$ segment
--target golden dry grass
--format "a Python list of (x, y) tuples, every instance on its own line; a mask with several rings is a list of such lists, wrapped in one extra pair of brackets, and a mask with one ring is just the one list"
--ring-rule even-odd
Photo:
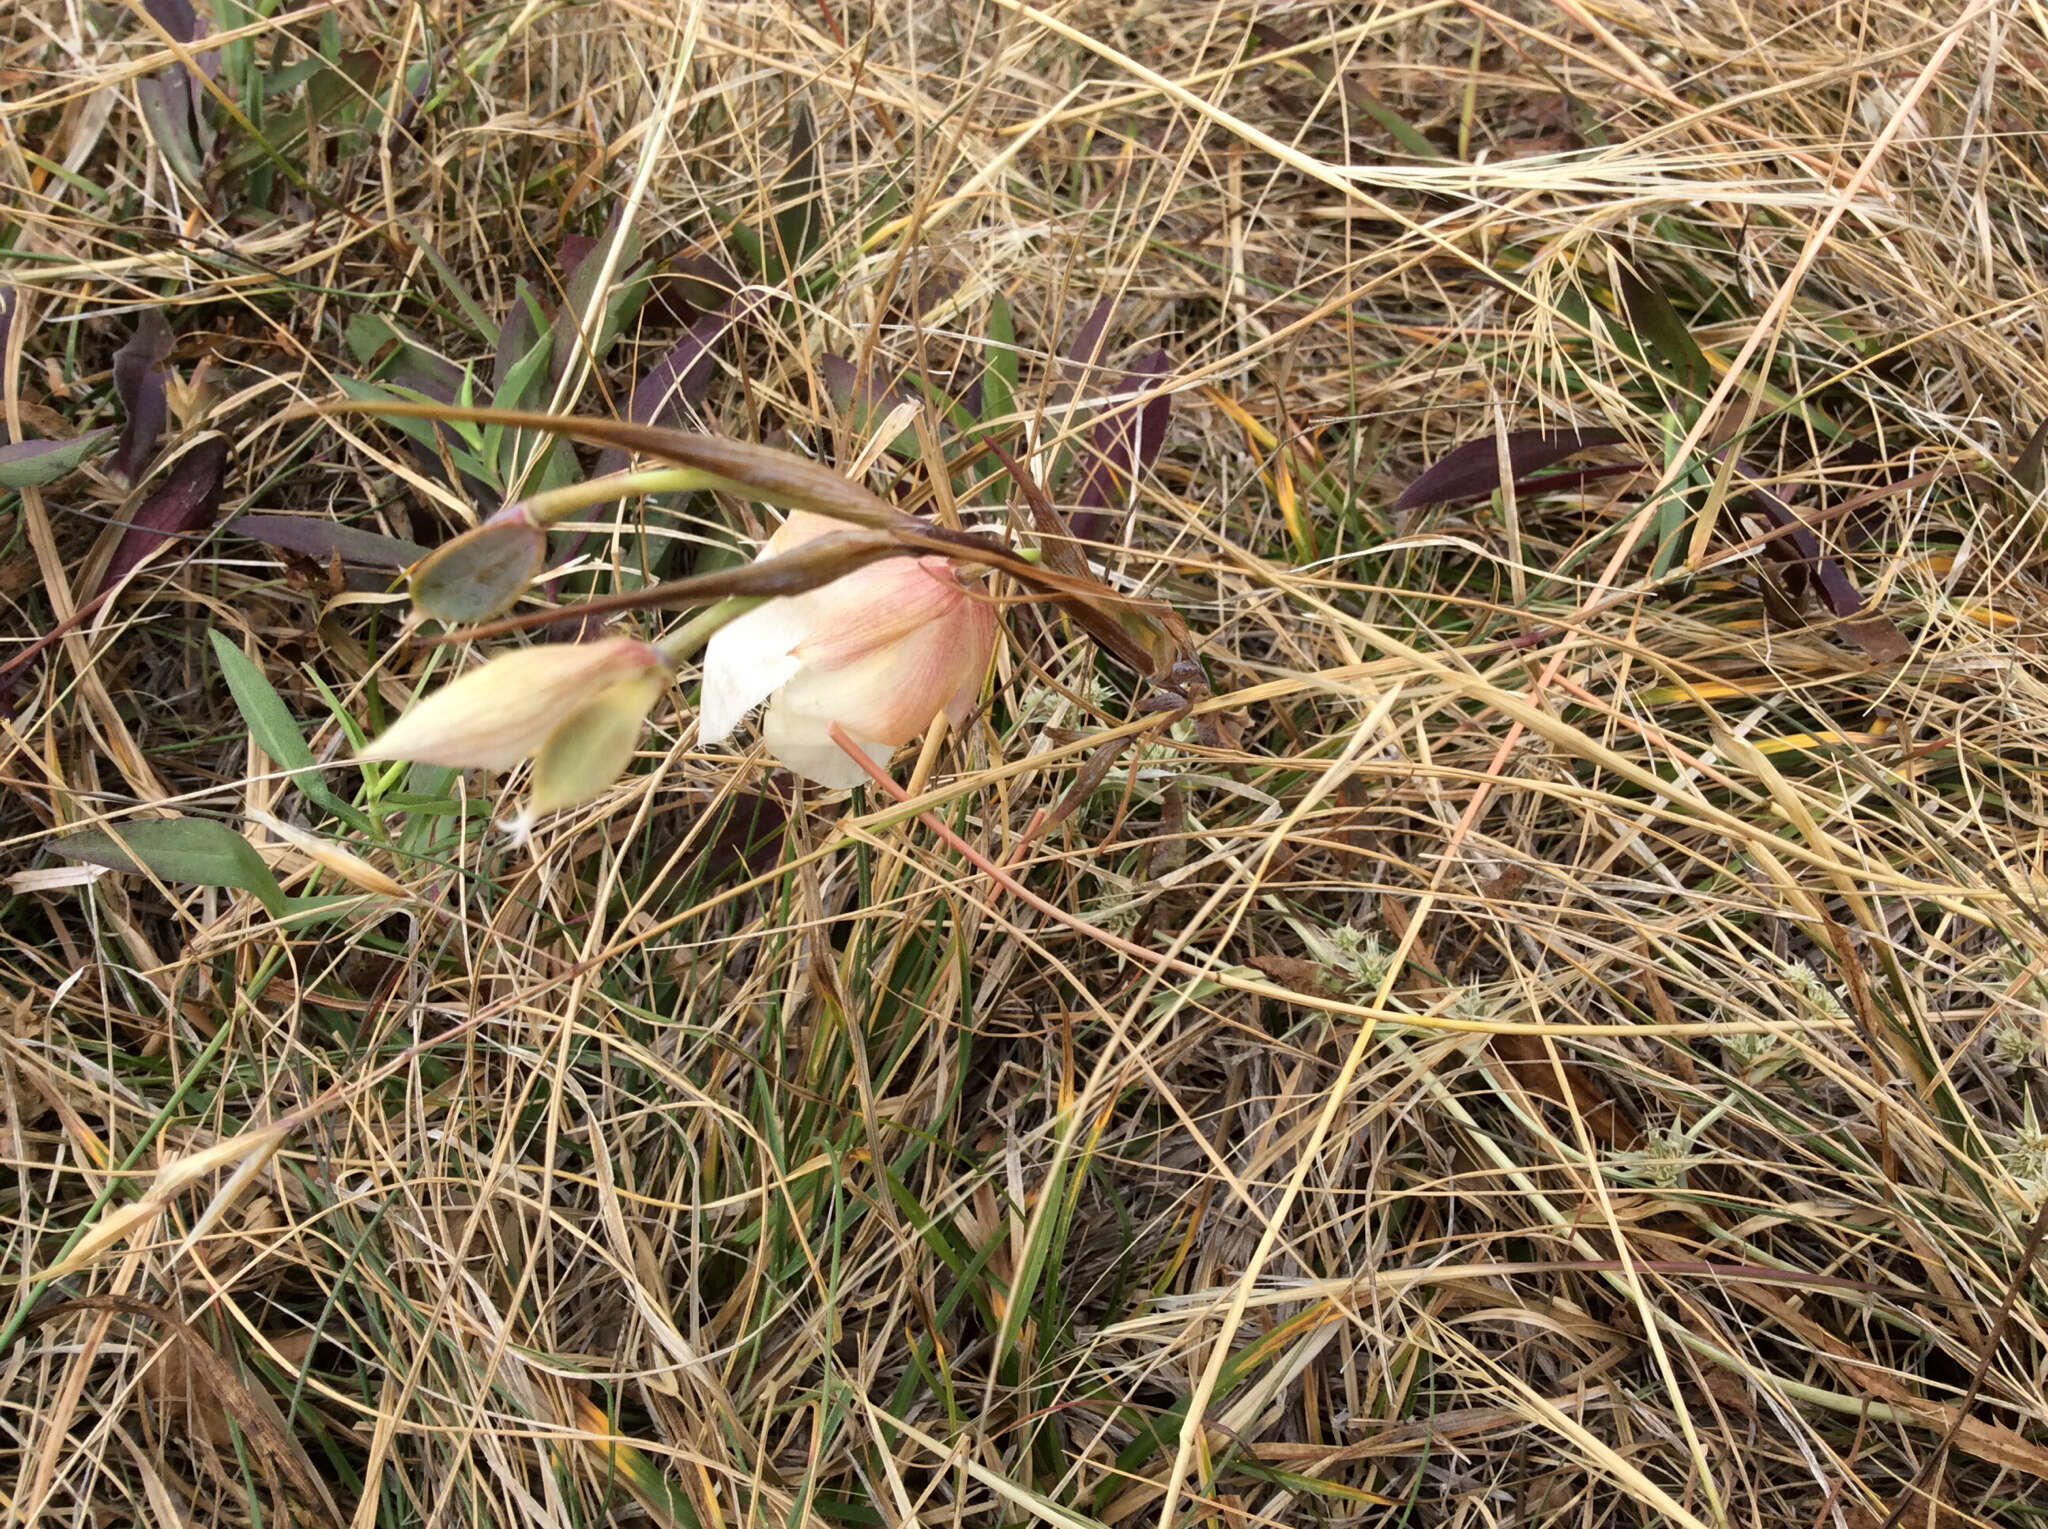
[[(0, 21), (0, 245), (19, 307), (3, 359), (8, 439), (120, 423), (110, 358), (152, 305), (177, 334), (165, 456), (227, 438), (224, 511), (28, 658), (89, 597), (135, 500), (98, 466), (0, 500), (9, 622), (0, 1187), (11, 1298), (0, 1365), (7, 1522), (827, 1525), (1882, 1525), (2048, 1521), (2048, 1343), (2032, 1229), (2048, 1194), (2048, 819), (2040, 471), (2019, 458), (2047, 403), (2041, 329), (2048, 18), (2033, 0), (1914, 7), (1716, 0), (1429, 0), (1417, 5), (899, 3), (221, 6), (247, 33), (205, 108), (218, 136), (190, 184), (140, 106), (182, 51), (135, 6), (17, 0)], [(1145, 351), (1166, 352), (1172, 430), (1092, 552), (1114, 581), (1172, 602), (1199, 639), (1214, 697), (1177, 724), (1053, 612), (1019, 607), (977, 722), (897, 768), (930, 820), (880, 800), (790, 799), (763, 756), (699, 750), (688, 704), (659, 713), (634, 775), (520, 845), (493, 829), (517, 782), (357, 772), (349, 745), (449, 667), (451, 650), (398, 642), (405, 596), (236, 534), (234, 513), (290, 514), (436, 545), (488, 510), (391, 428), (289, 413), (371, 370), (351, 337), (379, 316), (484, 378), (519, 284), (560, 305), (564, 243), (622, 212), (662, 267), (782, 229), (692, 423), (871, 467), (877, 489), (950, 496), (940, 409), (902, 455), (833, 398), (830, 357), (951, 387), (981, 376), (1006, 306), (1036, 463), (1093, 440), (1084, 412)], [(288, 928), (244, 891), (78, 868), (52, 841), (170, 813), (232, 825), (293, 893), (359, 897)], [(1420, 471), (1459, 443), (1569, 425), (1619, 431), (1606, 476), (1397, 510)], [(1911, 642), (1902, 659), (1815, 612), (1788, 621), (1737, 461), (1805, 509), (1846, 575)], [(758, 513), (710, 499), (596, 520), (566, 592), (725, 557)], [(207, 632), (259, 665), (372, 836), (307, 797), (251, 745)], [(580, 352), (547, 402), (613, 412), (680, 327), (658, 300), (600, 357)], [(405, 893), (365, 892), (303, 851), (304, 832), (350, 847)], [(1705, 358), (1684, 373), (1635, 291), (1662, 293)], [(1104, 299), (1103, 376), (1061, 363)], [(792, 140), (795, 102), (817, 122), (814, 176)]]

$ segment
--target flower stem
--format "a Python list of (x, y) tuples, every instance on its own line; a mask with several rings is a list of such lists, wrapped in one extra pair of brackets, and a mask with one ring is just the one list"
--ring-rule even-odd
[(769, 596), (733, 596), (722, 600), (700, 612), (675, 630), (655, 640), (654, 645), (666, 662), (673, 666), (695, 655), (720, 628), (739, 616), (759, 605)]
[(493, 519), (516, 518), (541, 527), (552, 526), (587, 508), (621, 498), (649, 494), (717, 489), (744, 492), (740, 485), (711, 473), (694, 469), (669, 467), (619, 473), (536, 493), (502, 508)]

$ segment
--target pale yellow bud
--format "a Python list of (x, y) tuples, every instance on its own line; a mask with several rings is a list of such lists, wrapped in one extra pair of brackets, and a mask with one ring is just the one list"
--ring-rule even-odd
[(536, 755), (527, 814), (536, 817), (595, 798), (611, 785), (630, 763), (648, 714), (667, 686), (668, 676), (664, 670), (631, 677), (609, 686), (585, 706), (564, 720), (550, 735)]
[(666, 664), (651, 644), (627, 636), (589, 642), (541, 646), (500, 654), (421, 701), (359, 753), (359, 758), (404, 760), (464, 768), (508, 769), (539, 752), (565, 720), (593, 705), (593, 699), (617, 684), (666, 676)]

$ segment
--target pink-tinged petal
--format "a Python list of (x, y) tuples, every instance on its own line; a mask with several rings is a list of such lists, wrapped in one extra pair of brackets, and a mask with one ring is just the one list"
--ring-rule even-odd
[(956, 728), (964, 726), (979, 702), (997, 635), (997, 609), (991, 602), (970, 597), (960, 610), (958, 634), (963, 650), (960, 681), (943, 705), (950, 723)]
[[(831, 719), (794, 712), (779, 695), (769, 708), (763, 727), (763, 740), (770, 753), (781, 764), (803, 778), (829, 789), (846, 789), (869, 782), (868, 774), (830, 737)], [(886, 769), (893, 749), (888, 745), (854, 735), (854, 740), (879, 768)]]
[(462, 768), (508, 769), (538, 751), (565, 718), (589, 702), (593, 694), (625, 678), (665, 673), (666, 666), (650, 644), (622, 636), (588, 643), (556, 644), (502, 653), (416, 704), (392, 726), (358, 752), (364, 760), (403, 760)]
[(797, 672), (803, 662), (794, 652), (811, 630), (813, 608), (807, 596), (771, 598), (724, 625), (711, 637), (705, 650), (699, 712), (699, 743), (707, 746), (728, 738), (743, 718)]
[(921, 734), (966, 685), (977, 685), (988, 661), (990, 628), (984, 628), (964, 599), (946, 618), (925, 623), (896, 641), (834, 670), (808, 664), (778, 692), (778, 702), (800, 715), (838, 723), (857, 736), (898, 746)]
[(792, 510), (763, 545), (755, 561), (790, 551), (822, 536), (850, 528), (847, 523), (810, 511)]
[(927, 628), (948, 624), (967, 600), (967, 592), (944, 559), (890, 559), (867, 566), (815, 591), (818, 601), (814, 628), (796, 650), (808, 667), (836, 672)]

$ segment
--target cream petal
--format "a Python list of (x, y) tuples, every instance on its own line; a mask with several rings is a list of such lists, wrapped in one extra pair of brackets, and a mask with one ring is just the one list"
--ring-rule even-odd
[[(763, 728), (763, 740), (775, 760), (798, 775), (827, 789), (846, 789), (869, 782), (868, 774), (830, 737), (831, 719), (793, 711), (779, 695), (769, 708)], [(886, 769), (893, 750), (891, 746), (855, 735), (853, 740), (881, 769)]]
[(626, 680), (609, 687), (561, 723), (542, 746), (535, 759), (528, 811), (535, 817), (593, 799), (607, 789), (631, 762), (649, 711), (666, 687), (666, 676), (652, 675)]
[(791, 510), (757, 555), (756, 561), (769, 556), (787, 552), (821, 536), (849, 528), (847, 523), (811, 511)]
[(536, 752), (564, 718), (605, 686), (632, 675), (658, 673), (665, 667), (650, 644), (621, 636), (587, 643), (545, 645), (500, 654), (413, 705), (398, 721), (358, 752), (362, 760), (397, 759), (462, 768), (508, 769)]
[(698, 722), (700, 745), (718, 744), (730, 736), (743, 718), (795, 674), (803, 664), (794, 651), (811, 629), (811, 606), (807, 597), (781, 597), (768, 600), (729, 622), (712, 635), (705, 650)]

